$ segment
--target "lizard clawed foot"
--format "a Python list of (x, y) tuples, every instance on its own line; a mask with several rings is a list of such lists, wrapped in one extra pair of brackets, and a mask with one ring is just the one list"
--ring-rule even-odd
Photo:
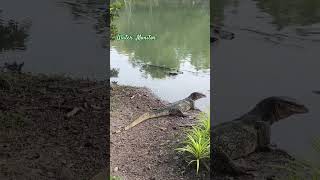
[[(257, 177), (257, 175), (251, 172), (247, 172), (251, 170), (245, 169), (240, 169), (242, 170), (238, 170), (236, 173), (237, 176), (248, 176)], [(251, 171), (253, 171), (252, 169)]]
[(178, 114), (179, 117), (188, 117), (188, 115), (181, 113), (183, 114)]
[(259, 151), (262, 152), (271, 152), (277, 150), (277, 146), (274, 144), (270, 144), (270, 145), (265, 147), (259, 148)]
[(202, 111), (198, 108), (192, 108), (192, 110), (198, 111)]
[(175, 110), (177, 109), (173, 110), (169, 113), (172, 115), (174, 115), (180, 117), (187, 117), (189, 116), (185, 114), (179, 110)]
[(234, 174), (237, 176), (246, 176), (244, 175), (248, 176), (257, 177), (257, 175), (249, 171), (257, 171), (257, 169), (251, 167), (241, 166), (237, 166), (237, 168), (235, 170)]

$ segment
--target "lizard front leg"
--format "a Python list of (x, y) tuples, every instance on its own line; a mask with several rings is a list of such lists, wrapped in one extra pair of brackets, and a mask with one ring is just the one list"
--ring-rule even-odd
[(257, 151), (269, 151), (273, 148), (270, 147), (271, 131), (271, 127), (269, 123), (267, 122), (261, 121), (257, 121), (255, 125), (255, 126), (257, 130), (257, 135), (258, 139), (256, 140), (258, 141), (257, 144), (258, 144)]
[(186, 117), (188, 116), (181, 111), (182, 110), (176, 109), (172, 109), (169, 111), (170, 115), (173, 115), (181, 117)]
[(201, 110), (195, 107), (195, 102), (193, 100), (190, 105), (190, 109), (192, 110), (201, 111)]

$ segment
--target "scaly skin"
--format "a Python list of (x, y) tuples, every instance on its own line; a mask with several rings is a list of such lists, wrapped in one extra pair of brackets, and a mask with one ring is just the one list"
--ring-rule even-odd
[(266, 150), (270, 150), (270, 128), (273, 123), (286, 118), (294, 114), (307, 113), (308, 109), (303, 105), (297, 102), (294, 99), (286, 97), (270, 97), (263, 100), (259, 103), (256, 106), (253, 110), (239, 118), (232, 121), (223, 123), (216, 126), (213, 129), (212, 135), (213, 139), (213, 155), (214, 159), (213, 166), (215, 172), (221, 172), (236, 175), (246, 174), (245, 168), (235, 165), (232, 160), (238, 159), (246, 156), (256, 151)]
[(191, 94), (191, 95), (184, 99), (171, 104), (169, 106), (150, 112), (144, 114), (134, 121), (124, 129), (127, 130), (139, 124), (144, 121), (149, 119), (154, 118), (171, 115), (182, 116), (186, 116), (182, 113), (189, 111), (190, 109), (194, 109), (194, 101), (199, 99), (205, 97), (205, 95), (197, 92), (195, 92)]

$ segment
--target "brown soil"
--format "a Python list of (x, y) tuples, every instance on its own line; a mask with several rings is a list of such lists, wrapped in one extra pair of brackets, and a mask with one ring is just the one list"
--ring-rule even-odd
[(111, 175), (120, 177), (124, 180), (180, 180), (194, 180), (198, 179), (205, 180), (210, 178), (205, 168), (196, 176), (195, 166), (188, 166), (182, 155), (179, 155), (175, 149), (181, 147), (181, 143), (185, 137), (184, 132), (185, 127), (179, 125), (184, 125), (194, 123), (195, 117), (199, 112), (195, 111), (189, 113), (190, 117), (166, 117), (151, 119), (144, 122), (126, 131), (119, 133), (114, 133), (118, 130), (126, 126), (136, 118), (142, 114), (156, 108), (162, 107), (168, 103), (162, 101), (145, 88), (140, 88), (124, 86), (113, 86), (111, 92), (111, 133)]
[[(102, 82), (96, 82), (85, 80), (75, 80), (63, 77), (55, 76), (36, 75), (13, 73), (0, 73), (0, 80), (0, 177), (1, 180), (11, 179), (24, 180), (38, 180), (63, 179), (70, 180), (74, 179), (79, 180), (83, 179), (87, 180), (107, 165), (107, 143), (108, 137), (106, 116), (107, 112), (105, 107), (107, 107), (108, 97), (106, 93), (106, 88)], [(83, 109), (67, 118), (65, 115), (78, 108)]]

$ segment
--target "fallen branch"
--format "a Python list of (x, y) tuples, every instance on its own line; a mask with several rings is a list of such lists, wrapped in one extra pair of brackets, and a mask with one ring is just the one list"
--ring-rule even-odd
[(93, 108), (95, 110), (102, 110), (103, 108), (99, 106), (94, 105), (90, 105), (92, 109)]
[(90, 88), (83, 89), (79, 90), (83, 92), (88, 92), (99, 89), (103, 88), (107, 88), (107, 86), (105, 85), (101, 85), (103, 86), (98, 86)]
[(75, 115), (80, 111), (84, 111), (84, 109), (83, 108), (75, 107), (74, 107), (72, 111), (68, 112), (66, 115), (67, 118), (69, 118)]

